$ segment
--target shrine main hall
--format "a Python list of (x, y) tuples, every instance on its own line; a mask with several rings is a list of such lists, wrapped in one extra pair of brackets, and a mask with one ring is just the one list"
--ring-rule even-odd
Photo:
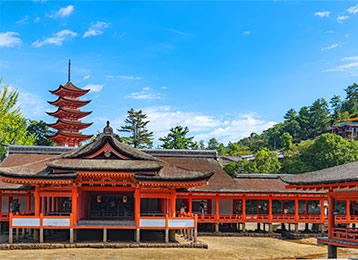
[[(62, 232), (64, 241), (72, 243), (78, 240), (86, 240), (91, 233), (96, 233), (98, 239), (104, 242), (116, 240), (116, 236), (120, 233), (129, 241), (138, 242), (155, 239), (158, 233), (167, 242), (175, 240), (175, 232), (185, 233), (186, 238), (196, 242), (198, 233), (202, 231), (213, 233), (231, 231), (239, 233), (247, 233), (247, 224), (255, 224), (259, 233), (273, 234), (279, 225), (281, 230), (288, 230), (294, 233), (309, 229), (314, 233), (324, 235), (329, 221), (328, 210), (328, 197), (326, 191), (317, 187), (299, 188), (286, 184), (287, 175), (267, 174), (240, 174), (235, 178), (230, 177), (223, 169), (217, 151), (211, 150), (184, 150), (136, 149), (125, 143), (114, 132), (109, 122), (97, 136), (85, 135), (79, 132), (92, 124), (79, 121), (92, 112), (84, 112), (79, 109), (90, 102), (78, 99), (89, 91), (74, 86), (69, 79), (66, 84), (51, 92), (58, 98), (49, 103), (57, 107), (56, 111), (48, 114), (57, 118), (56, 122), (48, 125), (58, 131), (49, 138), (56, 142), (59, 146), (26, 146), (6, 145), (6, 151), (0, 166), (0, 222), (9, 232), (9, 243), (20, 242), (24, 240), (43, 243), (54, 234)], [(335, 214), (335, 224), (349, 226), (358, 218), (358, 212), (349, 210), (356, 207), (355, 198), (338, 197), (335, 201), (338, 210)], [(86, 144), (80, 146), (80, 143), (87, 140)]]

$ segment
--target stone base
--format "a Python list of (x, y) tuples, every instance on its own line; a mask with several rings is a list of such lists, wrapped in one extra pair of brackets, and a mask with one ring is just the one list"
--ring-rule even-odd
[(280, 233), (271, 233), (265, 232), (267, 233), (261, 232), (219, 232), (215, 233), (211, 232), (200, 232), (199, 231), (198, 236), (211, 236), (230, 237), (265, 237), (276, 238), (281, 239), (282, 237)]
[(75, 248), (191, 248), (208, 249), (208, 244), (201, 242), (195, 243), (75, 243), (71, 244), (67, 243), (29, 243), (7, 244), (0, 244), (0, 250), (17, 250), (48, 249), (52, 249)]

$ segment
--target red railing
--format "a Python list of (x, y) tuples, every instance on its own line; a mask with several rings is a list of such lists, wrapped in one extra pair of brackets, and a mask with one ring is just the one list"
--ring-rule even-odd
[[(0, 221), (9, 221), (9, 217), (10, 213), (6, 212), (1, 212), (0, 215)], [(23, 212), (14, 214), (14, 215), (25, 216), (33, 215), (35, 213), (31, 211), (29, 212)]]
[[(198, 214), (198, 223), (236, 223), (240, 222), (267, 223), (283, 222), (284, 223), (323, 223), (327, 221), (326, 215), (322, 221), (321, 215), (317, 214), (304, 214), (296, 216), (295, 214), (273, 214), (270, 218), (270, 214), (245, 214), (247, 215), (239, 214), (218, 214), (220, 215), (212, 214)], [(178, 215), (185, 216), (190, 213), (179, 213), (178, 211)]]
[(342, 240), (352, 242), (358, 243), (358, 229), (354, 228), (334, 228), (332, 233), (333, 239)]

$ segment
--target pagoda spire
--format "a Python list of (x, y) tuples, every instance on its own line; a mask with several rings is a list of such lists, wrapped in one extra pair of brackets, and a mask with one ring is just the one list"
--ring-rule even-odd
[(71, 65), (71, 61), (69, 58), (68, 69), (68, 82), (70, 82), (70, 71), (71, 73), (70, 69)]
[(84, 101), (77, 99), (86, 94), (90, 90), (84, 90), (76, 86), (70, 82), (70, 70), (71, 62), (69, 59), (68, 68), (68, 82), (64, 86), (60, 85), (58, 89), (49, 92), (59, 97), (56, 101), (50, 102), (49, 103), (54, 106), (58, 107), (56, 111), (48, 114), (58, 119), (56, 122), (51, 124), (47, 124), (48, 126), (56, 129), (58, 131), (52, 136), (47, 138), (54, 141), (60, 146), (78, 147), (81, 142), (89, 139), (93, 136), (89, 135), (85, 135), (79, 132), (82, 129), (84, 129), (92, 125), (92, 123), (84, 123), (79, 120), (92, 112), (84, 112), (78, 109), (91, 101)]

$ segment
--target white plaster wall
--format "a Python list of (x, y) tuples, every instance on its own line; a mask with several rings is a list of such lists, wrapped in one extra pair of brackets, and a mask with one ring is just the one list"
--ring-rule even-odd
[[(219, 214), (232, 214), (233, 204), (233, 200), (231, 199), (222, 199), (220, 200), (219, 201)], [(212, 201), (212, 214), (215, 214), (216, 210), (216, 203), (214, 198)]]
[(19, 199), (20, 208), (19, 208), (21, 213), (24, 212), (26, 212), (27, 208), (27, 197), (20, 197), (16, 198), (16, 197), (13, 199)]
[(232, 214), (233, 206), (233, 200), (231, 199), (226, 199), (222, 200), (219, 200), (219, 213), (222, 214)]
[(4, 213), (9, 211), (8, 208), (8, 200), (9, 202), (8, 198), (10, 197), (5, 196), (3, 197), (2, 198), (1, 211), (4, 212)]

